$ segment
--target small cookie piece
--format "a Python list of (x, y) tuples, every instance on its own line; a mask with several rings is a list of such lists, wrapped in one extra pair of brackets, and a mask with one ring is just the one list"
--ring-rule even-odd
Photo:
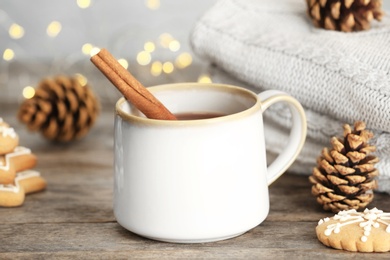
[(46, 182), (41, 176), (39, 172), (32, 170), (25, 170), (27, 171), (18, 172), (16, 176), (13, 184), (1, 185), (0, 183), (0, 207), (14, 207), (21, 206), (25, 199), (25, 195), (31, 193), (40, 191), (46, 188)]
[(11, 152), (4, 155), (0, 156), (0, 184), (10, 184), (14, 183), (14, 180), (17, 172), (33, 168), (37, 164), (37, 159), (35, 155), (31, 153), (30, 149), (20, 146), (18, 146)]
[(27, 171), (18, 172), (15, 179), (18, 183), (23, 189), (26, 195), (27, 194), (28, 194), (44, 190), (45, 189), (47, 184), (45, 180), (41, 177), (40, 173), (34, 170), (25, 170)]
[(10, 184), (4, 185), (0, 184), (0, 207), (14, 207), (21, 206), (23, 203), (25, 199), (25, 193), (23, 189), (19, 186), (17, 182), (14, 184)]
[(18, 144), (19, 142), (19, 138), (14, 129), (10, 127), (7, 123), (4, 122), (2, 118), (0, 118), (0, 155), (2, 155), (13, 151)]
[(386, 213), (376, 208), (370, 210), (365, 208), (364, 212), (358, 212), (355, 210), (347, 210), (341, 211), (333, 217), (321, 219), (316, 228), (317, 237), (324, 245), (338, 249), (343, 249), (348, 251), (369, 252), (385, 252), (390, 251), (390, 213)]

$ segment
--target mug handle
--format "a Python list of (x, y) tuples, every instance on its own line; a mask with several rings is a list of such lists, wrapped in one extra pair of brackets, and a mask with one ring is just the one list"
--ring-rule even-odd
[(275, 180), (281, 176), (291, 165), (297, 157), (302, 149), (306, 138), (307, 126), (305, 113), (300, 103), (294, 98), (284, 92), (273, 90), (268, 90), (258, 94), (258, 96), (261, 102), (262, 112), (264, 112), (267, 108), (276, 103), (281, 102), (287, 104), (290, 111), (292, 115), (292, 127), (289, 138), (289, 141), (284, 151), (268, 166), (267, 175), (268, 185), (272, 184)]

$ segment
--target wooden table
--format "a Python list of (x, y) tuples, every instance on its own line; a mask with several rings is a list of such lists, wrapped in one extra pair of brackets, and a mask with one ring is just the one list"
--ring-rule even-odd
[[(17, 106), (3, 106), (0, 110), (0, 116), (10, 123), (20, 135), (20, 144), (29, 148), (39, 157), (37, 168), (48, 182), (47, 190), (27, 196), (23, 206), (16, 208), (0, 208), (0, 259), (35, 258), (43, 259), (52, 258), (58, 259), (63, 258), (69, 259), (154, 258), (164, 259), (183, 258), (278, 259), (288, 258), (293, 259), (317, 259), (390, 258), (388, 253), (374, 254), (353, 253), (327, 248), (316, 239), (315, 228), (319, 219), (334, 214), (323, 212), (310, 193), (310, 184), (305, 176), (286, 174), (270, 186), (271, 206), (269, 216), (263, 223), (252, 230), (238, 237), (223, 241), (200, 244), (177, 244), (158, 242), (143, 238), (130, 232), (118, 225), (114, 217), (112, 205), (113, 183), (113, 123), (114, 113), (112, 108), (104, 109), (97, 123), (86, 138), (78, 142), (64, 145), (53, 144), (41, 138), (39, 134), (27, 132), (26, 127), (16, 120)], [(390, 212), (389, 196), (385, 194), (377, 194), (371, 206)]]

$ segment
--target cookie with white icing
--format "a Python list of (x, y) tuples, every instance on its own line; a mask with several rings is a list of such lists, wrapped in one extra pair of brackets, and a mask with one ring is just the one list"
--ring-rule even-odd
[(25, 199), (25, 193), (23, 189), (17, 183), (19, 182), (17, 182), (13, 184), (8, 184), (6, 185), (0, 184), (0, 207), (16, 207), (22, 205)]
[(14, 129), (10, 127), (7, 123), (4, 122), (2, 118), (0, 118), (0, 155), (2, 155), (13, 151), (18, 144), (19, 142), (19, 138)]
[(0, 184), (12, 184), (14, 181), (17, 172), (23, 171), (35, 167), (37, 160), (36, 155), (32, 154), (30, 149), (21, 146), (17, 146), (13, 151), (8, 153), (4, 155), (0, 155)]
[(28, 170), (17, 173), (13, 183), (4, 185), (0, 184), (0, 207), (14, 207), (21, 206), (25, 199), (25, 195), (31, 193), (40, 191), (46, 188), (46, 182), (41, 176), (39, 172), (32, 170)]
[(365, 208), (364, 212), (358, 212), (355, 210), (350, 210), (342, 211), (330, 218), (325, 218), (320, 220), (316, 228), (317, 237), (324, 245), (338, 249), (342, 249), (350, 251), (367, 252), (385, 252), (390, 251), (390, 213), (386, 213), (376, 208), (370, 210)]
[(19, 186), (23, 188), (25, 194), (28, 194), (38, 192), (43, 190), (46, 188), (47, 184), (46, 180), (42, 177), (38, 171), (32, 170), (24, 170), (26, 171), (18, 172), (16, 176), (15, 181)]

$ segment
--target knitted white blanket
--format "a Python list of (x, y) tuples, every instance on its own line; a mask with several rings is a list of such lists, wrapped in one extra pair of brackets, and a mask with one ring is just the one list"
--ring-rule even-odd
[[(376, 165), (380, 172), (379, 181), (379, 191), (390, 192), (390, 18), (386, 15), (381, 23), (373, 22), (372, 29), (363, 32), (349, 33), (330, 31), (314, 28), (306, 14), (306, 3), (302, 0), (280, 0), (276, 1), (258, 0), (220, 0), (196, 23), (191, 36), (191, 44), (195, 52), (228, 73), (222, 75), (218, 69), (217, 81), (238, 84), (252, 88), (257, 92), (268, 89), (275, 89), (285, 91), (299, 100), (305, 108), (308, 120), (308, 138), (300, 157), (290, 170), (306, 174), (310, 173), (323, 146), (329, 146), (330, 136), (341, 136), (343, 123), (353, 124), (355, 120), (364, 120), (375, 135), (371, 143), (377, 146), (377, 155), (381, 161)], [(267, 140), (269, 153), (276, 154), (282, 150), (288, 137), (288, 128), (290, 124), (289, 114), (283, 106), (274, 106), (266, 113), (267, 121)]]

